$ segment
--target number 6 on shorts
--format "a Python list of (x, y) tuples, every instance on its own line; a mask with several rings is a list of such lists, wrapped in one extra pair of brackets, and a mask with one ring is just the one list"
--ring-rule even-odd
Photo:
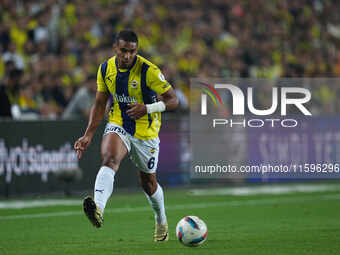
[(147, 164), (149, 169), (153, 169), (153, 168), (155, 164), (155, 157), (151, 157), (148, 162), (148, 164)]

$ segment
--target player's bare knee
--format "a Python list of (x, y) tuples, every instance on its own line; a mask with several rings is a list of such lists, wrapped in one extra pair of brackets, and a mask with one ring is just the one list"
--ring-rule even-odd
[(111, 168), (115, 171), (117, 171), (119, 167), (120, 163), (120, 160), (116, 157), (110, 153), (104, 153), (102, 156), (102, 165), (103, 165), (107, 166)]

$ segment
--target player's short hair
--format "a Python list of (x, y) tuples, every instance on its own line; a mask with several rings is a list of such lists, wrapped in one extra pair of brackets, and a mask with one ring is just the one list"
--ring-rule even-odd
[(115, 37), (115, 43), (118, 43), (120, 39), (121, 40), (128, 42), (134, 42), (138, 44), (138, 39), (137, 35), (134, 31), (130, 30), (121, 30)]

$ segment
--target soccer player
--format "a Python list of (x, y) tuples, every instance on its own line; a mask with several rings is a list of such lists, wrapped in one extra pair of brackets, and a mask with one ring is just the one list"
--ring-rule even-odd
[[(107, 101), (111, 93), (113, 97), (113, 105), (110, 111), (109, 120), (105, 128), (101, 146), (102, 165), (96, 177), (94, 192), (94, 200), (89, 196), (84, 199), (83, 208), (86, 215), (92, 224), (98, 228), (102, 226), (104, 210), (108, 199), (112, 195), (115, 174), (118, 170), (121, 161), (127, 154), (138, 168), (139, 180), (149, 202), (155, 213), (155, 226), (154, 241), (168, 241), (168, 226), (165, 212), (163, 192), (162, 188), (157, 182), (156, 177), (159, 149), (159, 141), (158, 134), (161, 123), (161, 112), (175, 109), (179, 103), (172, 87), (165, 79), (159, 68), (141, 56), (137, 55), (138, 43), (137, 35), (133, 31), (123, 30), (116, 37), (114, 45), (115, 55), (100, 65), (97, 76), (97, 89), (95, 101), (92, 107), (87, 128), (84, 135), (75, 142), (74, 147), (80, 159), (83, 152), (89, 145), (96, 129), (100, 124), (103, 118)], [(161, 101), (159, 101), (157, 95), (161, 95)]]

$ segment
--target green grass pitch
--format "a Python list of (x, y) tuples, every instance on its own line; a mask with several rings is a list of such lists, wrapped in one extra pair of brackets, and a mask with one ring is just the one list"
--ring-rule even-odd
[[(165, 195), (170, 234), (170, 240), (166, 243), (152, 243), (152, 238), (154, 226), (153, 214), (142, 192), (135, 194), (114, 194), (109, 201), (104, 217), (104, 226), (100, 229), (93, 228), (83, 214), (81, 206), (81, 198), (78, 206), (60, 206), (17, 209), (0, 209), (0, 255), (18, 255), (25, 254), (38, 255), (65, 254), (70, 255), (139, 254), (173, 254), (177, 255), (188, 254), (269, 254), (301, 255), (306, 254), (340, 254), (340, 191), (309, 193), (300, 193), (281, 195), (227, 196), (191, 196), (188, 190), (171, 190), (167, 189)], [(177, 222), (183, 217), (188, 215), (196, 215), (203, 219), (208, 227), (208, 237), (206, 242), (198, 248), (185, 247), (176, 240), (175, 229)]]

